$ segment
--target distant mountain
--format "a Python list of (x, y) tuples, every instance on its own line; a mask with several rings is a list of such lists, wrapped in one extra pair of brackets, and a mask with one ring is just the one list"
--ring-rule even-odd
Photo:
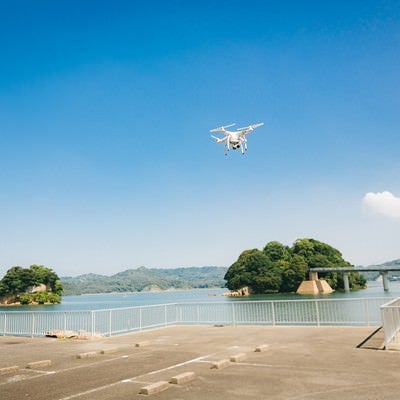
[[(381, 268), (387, 267), (400, 266), (400, 259), (396, 259), (394, 260), (385, 262), (380, 264), (376, 264), (368, 265), (368, 267), (383, 267)], [(374, 271), (372, 272), (362, 272), (362, 276), (363, 274), (367, 280), (375, 280), (380, 276), (379, 272)], [(392, 271), (388, 273), (388, 275), (389, 279), (398, 280), (400, 279), (400, 272), (396, 271)]]
[(198, 288), (224, 287), (225, 283), (224, 276), (227, 270), (227, 267), (206, 266), (208, 267), (192, 267), (165, 269), (161, 269), (141, 267), (136, 269), (129, 269), (110, 276), (101, 275), (92, 273), (82, 275), (75, 277), (61, 277), (65, 295), (120, 292), (134, 292), (152, 290), (185, 289)]
[(381, 267), (385, 267), (400, 266), (400, 259), (395, 259), (397, 260), (388, 261), (381, 264), (375, 264), (371, 266)]

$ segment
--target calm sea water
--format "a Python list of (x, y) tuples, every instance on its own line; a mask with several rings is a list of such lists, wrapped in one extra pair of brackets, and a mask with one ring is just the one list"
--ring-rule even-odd
[(274, 295), (256, 295), (245, 297), (228, 297), (221, 295), (227, 291), (226, 289), (204, 289), (181, 291), (147, 292), (115, 294), (102, 294), (71, 296), (63, 296), (62, 304), (41, 306), (28, 306), (0, 307), (0, 311), (17, 311), (21, 310), (36, 311), (96, 310), (101, 309), (119, 308), (170, 303), (197, 302), (222, 302), (243, 301), (266, 300), (299, 300), (313, 298), (333, 299), (340, 298), (386, 297), (400, 297), (400, 282), (389, 282), (389, 291), (384, 292), (382, 283), (376, 282), (370, 282), (367, 289), (347, 293), (338, 291), (328, 295), (310, 296), (303, 296), (294, 294)]

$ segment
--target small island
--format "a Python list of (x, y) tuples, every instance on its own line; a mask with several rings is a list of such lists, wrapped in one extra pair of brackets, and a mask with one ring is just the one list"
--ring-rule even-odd
[(61, 303), (61, 296), (63, 291), (63, 287), (58, 276), (52, 269), (39, 265), (32, 265), (28, 268), (16, 266), (9, 269), (4, 277), (0, 281), (0, 305), (26, 305), (49, 304), (54, 304)]
[[(226, 287), (232, 291), (233, 295), (240, 295), (244, 288), (249, 289), (243, 293), (248, 294), (291, 293), (296, 292), (303, 281), (307, 281), (310, 269), (321, 267), (327, 268), (340, 267), (353, 267), (348, 261), (344, 260), (340, 251), (327, 244), (311, 238), (302, 238), (296, 240), (290, 248), (276, 241), (268, 242), (263, 250), (255, 249), (246, 250), (241, 253), (237, 261), (230, 266), (225, 275)], [(332, 271), (324, 274), (323, 278), (332, 290), (342, 290), (344, 286), (343, 277), (340, 273)], [(366, 279), (358, 272), (354, 271), (349, 274), (349, 285), (352, 290), (366, 288)]]

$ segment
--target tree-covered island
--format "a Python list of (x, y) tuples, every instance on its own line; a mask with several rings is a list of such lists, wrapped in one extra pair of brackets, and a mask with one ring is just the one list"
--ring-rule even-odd
[[(105, 293), (156, 290), (214, 288), (225, 286), (233, 292), (247, 286), (252, 294), (279, 293), (295, 292), (303, 280), (308, 280), (309, 270), (316, 267), (352, 267), (350, 263), (344, 260), (340, 251), (327, 244), (314, 239), (296, 239), (291, 248), (276, 241), (269, 242), (262, 250), (256, 249), (245, 250), (229, 268), (223, 267), (195, 267), (160, 269), (142, 267), (128, 270), (109, 276), (90, 274), (73, 277), (65, 277), (60, 279), (54, 271), (41, 265), (32, 265), (28, 268), (12, 267), (0, 281), (0, 304), (41, 304), (61, 302), (61, 294)], [(335, 291), (343, 289), (343, 274), (335, 272), (320, 274)], [(366, 287), (366, 279), (357, 271), (349, 273), (349, 284), (352, 290)]]
[[(303, 280), (308, 280), (309, 268), (326, 267), (352, 267), (350, 263), (344, 260), (340, 251), (327, 244), (314, 239), (297, 239), (291, 247), (282, 244), (276, 241), (269, 242), (262, 250), (252, 249), (243, 251), (236, 262), (231, 265), (225, 275), (226, 287), (233, 292), (247, 286), (252, 294), (279, 293), (286, 293), (295, 292)], [(329, 284), (335, 290), (343, 289), (344, 284), (342, 274), (335, 272), (320, 274)], [(350, 289), (360, 289), (366, 287), (366, 279), (356, 271), (349, 274)]]
[(24, 268), (19, 266), (15, 266), (9, 269), (4, 277), (0, 280), (0, 304), (55, 304), (61, 302), (61, 296), (63, 291), (63, 287), (59, 278), (53, 270), (40, 265), (32, 265), (28, 268)]

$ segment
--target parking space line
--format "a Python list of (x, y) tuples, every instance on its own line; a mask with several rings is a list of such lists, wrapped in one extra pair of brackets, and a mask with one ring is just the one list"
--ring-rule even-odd
[(210, 354), (203, 356), (172, 365), (168, 367), (142, 374), (131, 378), (125, 379), (105, 385), (85, 391), (61, 398), (58, 400), (69, 400), (90, 394), (100, 391), (105, 390), (120, 384), (132, 382), (133, 383), (138, 383), (143, 382), (138, 379), (159, 373), (167, 371), (175, 368), (193, 363), (200, 362), (204, 362), (204, 359), (214, 355), (215, 354)]
[[(29, 375), (24, 376), (21, 380), (30, 380), (38, 378), (47, 375), (52, 375), (75, 370), (105, 363), (115, 361), (121, 359), (128, 358), (128, 355), (121, 355), (123, 356), (116, 357), (109, 359), (101, 360), (94, 362), (82, 364), (67, 368), (57, 370), (47, 371), (27, 369), (25, 368), (20, 370), (27, 372), (29, 371)], [(9, 382), (1, 382), (0, 386), (4, 385), (9, 384)]]

